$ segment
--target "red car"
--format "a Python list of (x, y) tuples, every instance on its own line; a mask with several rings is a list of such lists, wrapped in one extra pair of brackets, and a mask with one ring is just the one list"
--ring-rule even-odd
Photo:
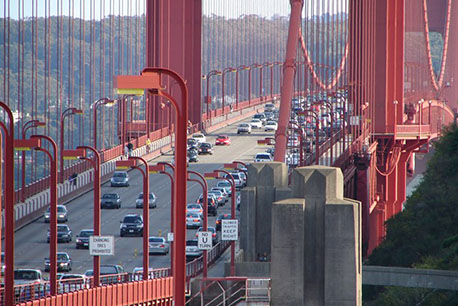
[(215, 145), (230, 145), (231, 143), (231, 141), (228, 135), (219, 135), (216, 139)]

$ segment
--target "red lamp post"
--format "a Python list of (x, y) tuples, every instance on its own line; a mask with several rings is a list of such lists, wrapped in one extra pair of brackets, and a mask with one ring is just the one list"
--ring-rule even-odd
[[(223, 179), (227, 181), (231, 184), (231, 218), (234, 219), (236, 218), (235, 214), (236, 204), (236, 187), (235, 182), (232, 176), (228, 171), (218, 169), (213, 171), (213, 173), (206, 173), (204, 174), (205, 178), (208, 178)], [(235, 241), (231, 241), (231, 276), (235, 276)], [(227, 176), (225, 177), (219, 177), (219, 173), (225, 174)]]
[[(22, 152), (21, 165), (21, 202), (25, 202), (25, 184), (26, 186), (25, 179), (25, 151)], [(28, 129), (38, 127), (42, 127), (46, 125), (46, 123), (38, 120), (31, 120), (27, 122), (26, 122), (22, 128), (22, 139), (26, 139), (26, 133)]]
[[(149, 174), (149, 170), (147, 161), (140, 157), (134, 156), (129, 156), (128, 160), (116, 161), (116, 169), (123, 169), (130, 168), (139, 170), (143, 178), (143, 234), (142, 232), (143, 240), (143, 280), (147, 280), (149, 277)], [(144, 170), (137, 165), (137, 160), (145, 166)]]
[[(150, 173), (153, 171), (158, 172), (162, 174), (166, 174), (169, 178), (171, 182), (171, 208), (170, 212), (171, 212), (171, 232), (173, 235), (174, 221), (174, 212), (176, 208), (175, 205), (174, 184), (175, 182), (173, 174), (175, 170), (175, 168), (172, 164), (165, 162), (160, 162), (155, 166), (150, 166)], [(170, 242), (169, 240), (170, 248), (171, 270), (171, 275), (173, 275), (173, 261), (174, 255), (173, 240), (171, 240)], [(166, 166), (170, 168), (172, 171), (172, 173), (167, 172), (165, 169)]]
[[(273, 64), (269, 62), (266, 62), (259, 66), (260, 70), (260, 89), (259, 93), (261, 102), (263, 99), (263, 68), (266, 67), (271, 67), (271, 69), (273, 68)], [(272, 69), (271, 71), (271, 77), (272, 75)], [(271, 83), (272, 85), (272, 81), (271, 79)], [(272, 88), (271, 91), (272, 93)]]
[(93, 149), (94, 147), (97, 151), (97, 110), (99, 106), (104, 105), (113, 105), (115, 102), (116, 101), (108, 98), (101, 98), (93, 103), (90, 108), (93, 110), (93, 123), (94, 127), (93, 134)]
[(299, 166), (304, 166), (304, 162), (303, 153), (304, 149), (303, 144), (306, 137), (305, 137), (303, 129), (297, 124), (293, 122), (290, 122), (290, 125), (295, 127), (295, 128), (299, 133), (300, 141), (299, 146), (300, 148), (299, 153), (299, 157), (300, 163), (299, 161)]
[[(170, 69), (162, 68), (145, 68), (140, 76), (117, 76), (114, 81), (114, 87), (120, 89), (137, 93), (146, 89), (152, 95), (164, 97), (173, 103), (177, 113), (175, 132), (176, 137), (175, 156), (175, 171), (174, 175), (175, 179), (175, 205), (176, 207), (174, 225), (174, 241), (175, 247), (173, 269), (174, 273), (173, 282), (173, 292), (175, 305), (185, 305), (186, 262), (185, 253), (186, 227), (186, 200), (187, 193), (186, 186), (187, 178), (186, 141), (187, 137), (188, 107), (188, 94), (185, 82), (180, 75)], [(161, 82), (161, 77), (168, 77), (177, 81), (179, 84), (181, 92), (181, 99), (179, 103), (167, 92)]]
[(53, 139), (48, 136), (42, 135), (32, 135), (30, 139), (35, 139), (39, 140), (43, 139), (48, 141), (52, 147), (52, 153), (42, 147), (40, 142), (34, 147), (36, 150), (44, 152), (50, 160), (51, 165), (50, 172), (50, 179), (51, 177), (50, 186), (50, 291), (51, 295), (57, 295), (57, 205), (58, 201), (57, 194), (57, 188), (58, 174), (57, 167), (58, 151), (57, 146)]
[(225, 74), (229, 72), (235, 72), (238, 70), (232, 67), (228, 67), (224, 69), (223, 68), (222, 75), (222, 114), (225, 114), (225, 78)]
[[(96, 148), (88, 146), (78, 146), (76, 151), (78, 158), (89, 161), (94, 169), (94, 173), (93, 186), (94, 190), (93, 203), (93, 226), (94, 236), (100, 236), (101, 232), (101, 204), (100, 206), (101, 190), (100, 172), (101, 162), (100, 155)], [(93, 286), (97, 288), (100, 284), (100, 256), (93, 256), (93, 269), (94, 279)], [(93, 159), (86, 157), (86, 150), (92, 151), (93, 155)]]
[(244, 65), (241, 65), (236, 68), (236, 110), (238, 110), (239, 94), (239, 70), (248, 70), (252, 69), (248, 66)]
[(249, 100), (249, 106), (251, 106), (251, 74), (252, 68), (260, 68), (263, 66), (261, 65), (256, 63), (249, 66), (250, 67), (249, 74), (248, 90)]
[(315, 139), (316, 137), (315, 144), (315, 151), (316, 155), (315, 160), (315, 164), (318, 165), (319, 163), (319, 156), (320, 152), (319, 147), (319, 117), (317, 113), (311, 110), (304, 110), (306, 111), (296, 113), (299, 115), (303, 115), (306, 116), (310, 115), (314, 117), (316, 126), (315, 127)]
[(72, 107), (67, 109), (61, 114), (60, 125), (60, 176), (60, 182), (62, 183), (64, 180), (64, 161), (63, 157), (64, 145), (64, 119), (68, 116), (78, 114), (83, 114), (83, 111), (74, 107)]
[[(5, 305), (14, 305), (15, 301), (14, 282), (14, 230), (15, 216), (14, 205), (15, 201), (14, 180), (14, 121), (12, 112), (6, 104), (0, 101), (0, 106), (6, 114), (8, 118), (8, 126), (4, 122), (0, 122), (0, 128), (2, 129), (6, 139), (4, 159), (5, 163), (5, 180), (4, 184), (5, 188), (4, 194), (5, 212), (4, 210), (5, 222), (5, 265), (4, 288), (4, 301)], [(2, 185), (0, 181), (0, 192)], [(2, 135), (0, 132), (0, 140)]]
[(222, 75), (222, 72), (217, 70), (213, 70), (209, 72), (204, 77), (204, 79), (206, 79), (207, 86), (206, 89), (206, 109), (207, 119), (210, 119), (211, 122), (211, 114), (209, 111), (209, 106), (211, 103), (211, 97), (209, 96), (210, 92), (210, 77), (214, 75)]
[[(203, 231), (207, 232), (208, 228), (208, 187), (207, 183), (205, 179), (200, 173), (190, 170), (188, 170), (188, 181), (195, 182), (199, 184), (202, 187), (203, 191)], [(203, 250), (203, 278), (206, 278), (208, 274), (208, 255), (207, 250)], [(190, 178), (190, 174), (192, 174), (196, 175), (199, 179), (194, 179)]]

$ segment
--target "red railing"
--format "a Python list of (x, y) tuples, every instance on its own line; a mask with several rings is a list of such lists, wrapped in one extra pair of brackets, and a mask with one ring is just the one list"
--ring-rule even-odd
[[(79, 295), (74, 295), (78, 292), (84, 291), (87, 297), (97, 295), (101, 288), (113, 287), (122, 290), (129, 287), (119, 285), (135, 284), (134, 292), (145, 287), (141, 273), (130, 274), (126, 272), (122, 274), (104, 275), (100, 277), (101, 287), (93, 289), (93, 277), (63, 280), (59, 281), (57, 291), (59, 296), (53, 297), (50, 296), (50, 286), (49, 281), (38, 282), (33, 284), (19, 285), (15, 286), (15, 303), (21, 305), (38, 305), (43, 306), (54, 305), (69, 305), (67, 304), (51, 304), (59, 298), (64, 302), (68, 302), (70, 300), (61, 298), (62, 294), (66, 296), (71, 295), (78, 300)], [(201, 256), (186, 264), (187, 281), (189, 283), (191, 279), (202, 273), (203, 267), (203, 256)], [(211, 265), (219, 258), (230, 245), (230, 241), (220, 241), (208, 254), (208, 264)], [(152, 280), (158, 280), (171, 279), (170, 274), (170, 268), (160, 268), (149, 271), (149, 282)], [(157, 292), (163, 292), (164, 288), (154, 286), (163, 286), (164, 282), (159, 282), (149, 285), (152, 291)], [(156, 300), (145, 300), (134, 303), (153, 302), (159, 303), (154, 305), (170, 305), (168, 304), (161, 304)], [(3, 289), (0, 289), (0, 305), (3, 306)], [(126, 294), (123, 290), (121, 293), (116, 292), (116, 296)], [(171, 298), (171, 296), (165, 297), (161, 296), (160, 300), (167, 298)], [(101, 305), (124, 305), (122, 304), (108, 304)], [(130, 299), (132, 294), (130, 292), (127, 297)], [(71, 305), (88, 305), (87, 304), (73, 304)], [(39, 300), (40, 304), (34, 304)]]

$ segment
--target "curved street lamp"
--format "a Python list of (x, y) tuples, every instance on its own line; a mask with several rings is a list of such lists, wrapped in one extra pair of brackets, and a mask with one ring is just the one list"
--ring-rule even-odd
[(98, 100), (91, 104), (90, 108), (92, 109), (93, 113), (93, 123), (94, 127), (93, 134), (93, 149), (94, 147), (97, 151), (97, 110), (99, 106), (104, 105), (113, 105), (115, 102), (116, 101), (108, 98), (102, 98)]
[(225, 78), (225, 74), (229, 72), (235, 72), (238, 70), (232, 67), (226, 67), (228, 68), (224, 68), (222, 72), (222, 113), (224, 116), (225, 112)]
[[(21, 164), (21, 202), (25, 202), (25, 184), (26, 186), (25, 177), (25, 151), (22, 151)], [(26, 134), (27, 130), (31, 128), (42, 127), (46, 126), (46, 123), (35, 119), (27, 122), (23, 125), (22, 130), (22, 139), (26, 139)]]
[(60, 182), (62, 183), (64, 180), (64, 161), (63, 157), (64, 147), (64, 119), (68, 116), (77, 114), (79, 115), (83, 114), (83, 110), (73, 107), (69, 108), (68, 108), (61, 114), (60, 125), (61, 123), (60, 130)]
[(265, 62), (261, 65), (260, 70), (260, 86), (259, 93), (261, 102), (263, 99), (263, 68), (266, 67), (273, 67), (273, 63), (267, 62)]
[(251, 86), (252, 88), (251, 83), (251, 73), (253, 68), (260, 68), (263, 66), (257, 63), (255, 63), (249, 66), (250, 67), (249, 74), (249, 83), (248, 85), (249, 89), (248, 87), (249, 95), (249, 106), (251, 106)]
[(244, 65), (239, 65), (236, 69), (236, 110), (238, 109), (239, 95), (239, 70), (250, 70), (251, 68), (251, 67)]
[(206, 80), (206, 86), (207, 84), (206, 91), (206, 96), (205, 100), (206, 104), (206, 110), (207, 120), (210, 119), (210, 124), (211, 122), (211, 112), (209, 112), (209, 106), (211, 103), (211, 97), (209, 96), (210, 92), (210, 77), (214, 75), (222, 75), (222, 72), (218, 70), (212, 70), (202, 77)]

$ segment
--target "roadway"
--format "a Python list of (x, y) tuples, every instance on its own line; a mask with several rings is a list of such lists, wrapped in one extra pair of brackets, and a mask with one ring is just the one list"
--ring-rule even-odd
[[(121, 264), (127, 272), (131, 272), (133, 268), (142, 266), (142, 237), (120, 237), (119, 232), (120, 222), (126, 214), (133, 213), (142, 214), (142, 209), (135, 209), (135, 200), (142, 189), (142, 179), (139, 170), (129, 171), (130, 187), (111, 187), (109, 182), (103, 183), (101, 193), (116, 192), (120, 194), (122, 202), (122, 209), (103, 209), (101, 215), (101, 229), (102, 235), (113, 235), (115, 239), (115, 256), (101, 256), (101, 264)], [(222, 168), (222, 164), (237, 160), (251, 163), (255, 154), (264, 151), (265, 147), (257, 145), (257, 140), (273, 134), (262, 130), (253, 130), (251, 135), (238, 136), (236, 132), (238, 122), (207, 135), (207, 141), (214, 144), (217, 134), (229, 134), (233, 143), (229, 146), (214, 146), (214, 155), (199, 156), (199, 162), (190, 164), (190, 169), (201, 173), (210, 172), (218, 168)], [(83, 273), (88, 269), (92, 269), (92, 259), (87, 249), (76, 249), (75, 245), (76, 235), (83, 229), (92, 228), (93, 202), (93, 193), (89, 192), (67, 203), (69, 221), (67, 222), (73, 233), (73, 239), (71, 243), (58, 243), (58, 251), (63, 251), (68, 253), (72, 259), (73, 267), (72, 273)], [(15, 244), (15, 268), (32, 268), (44, 270), (44, 258), (49, 256), (49, 245), (46, 241), (49, 224), (43, 222), (43, 217), (16, 231)], [(170, 228), (170, 180), (165, 174), (152, 174), (150, 178), (150, 191), (154, 192), (157, 197), (157, 208), (150, 210), (150, 236), (156, 236), (161, 235), (166, 238)], [(166, 255), (150, 255), (150, 265), (154, 268), (166, 267), (170, 266), (170, 257)], [(200, 186), (196, 183), (188, 183), (188, 203), (194, 203), (202, 191)], [(149, 161), (150, 165), (161, 161), (171, 161), (172, 157), (170, 153)], [(230, 201), (218, 209), (218, 214), (225, 213), (230, 213)], [(188, 239), (195, 237), (195, 230), (187, 230)], [(216, 217), (209, 217), (209, 226), (214, 226)], [(209, 188), (216, 184), (215, 180), (209, 180)]]

